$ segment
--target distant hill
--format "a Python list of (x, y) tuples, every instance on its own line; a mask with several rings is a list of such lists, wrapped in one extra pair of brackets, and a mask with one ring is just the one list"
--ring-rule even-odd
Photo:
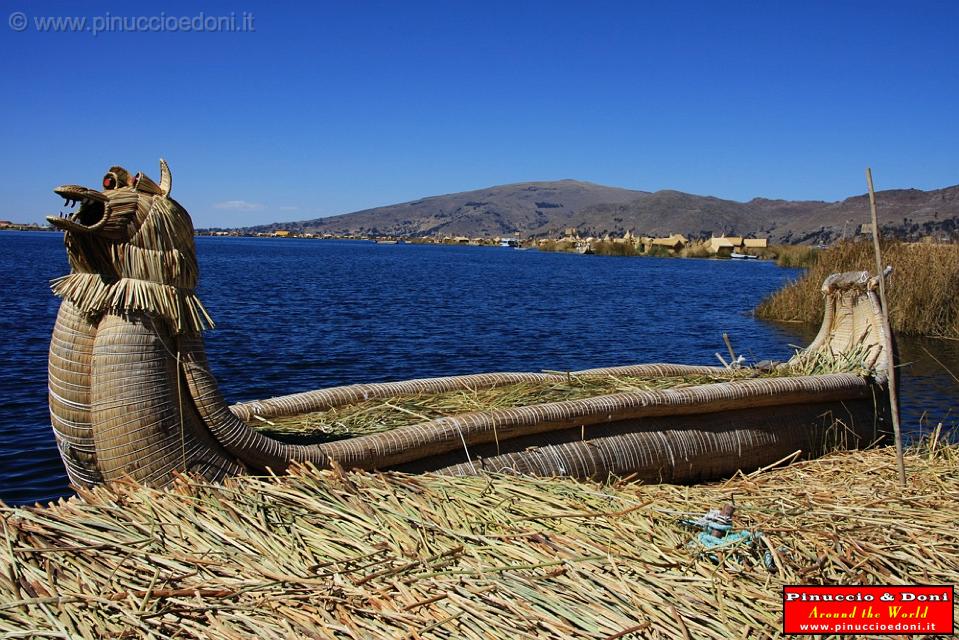
[[(582, 236), (620, 234), (630, 230), (637, 234), (660, 235), (679, 232), (694, 237), (707, 237), (712, 234), (768, 236), (772, 242), (791, 243), (829, 242), (845, 234), (852, 236), (869, 217), (868, 196), (858, 195), (839, 202), (770, 200), (761, 198), (740, 202), (667, 190), (652, 192), (623, 189), (574, 180), (509, 184), (466, 192), (429, 197), (414, 201), (324, 218), (251, 227), (245, 230), (258, 233), (282, 229), (305, 233), (412, 237), (472, 236), (555, 236), (574, 226)], [(927, 235), (959, 237), (959, 185), (927, 192), (914, 189), (880, 191), (877, 196), (885, 232), (912, 240)]]
[(391, 235), (396, 236), (501, 236), (519, 232), (523, 235), (561, 231), (563, 222), (571, 215), (588, 206), (600, 203), (626, 203), (646, 193), (573, 180), (561, 180), (549, 182), (527, 182), (492, 187), (473, 191), (429, 197), (410, 202), (386, 206), (335, 216), (291, 223), (280, 223), (249, 228), (253, 231), (268, 231), (278, 228), (317, 233)]

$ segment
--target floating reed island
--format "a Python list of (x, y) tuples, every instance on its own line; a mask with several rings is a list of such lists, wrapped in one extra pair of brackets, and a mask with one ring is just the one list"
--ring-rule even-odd
[(160, 183), (114, 166), (104, 178), (102, 191), (68, 184), (54, 190), (67, 201), (83, 203), (74, 214), (49, 220), (64, 232), (71, 273), (53, 282), (54, 292), (63, 299), (52, 336), (49, 360), (49, 397), (53, 428), (70, 480), (80, 488), (126, 479), (157, 486), (169, 485), (179, 473), (192, 473), (214, 482), (237, 474), (281, 472), (297, 463), (365, 470), (435, 471), (447, 474), (507, 473), (604, 479), (614, 474), (651, 482), (696, 482), (759, 468), (798, 450), (812, 458), (837, 446), (854, 447), (878, 441), (885, 431), (888, 340), (876, 291), (877, 280), (864, 271), (829, 275), (820, 289), (826, 308), (819, 335), (808, 348), (782, 363), (750, 368), (658, 364), (630, 365), (564, 373), (534, 372), (489, 373), (331, 388), (227, 406), (209, 369), (201, 332), (213, 322), (194, 291), (199, 277), (192, 223), (185, 209), (170, 196), (173, 177), (162, 160)]
[[(79, 496), (45, 507), (0, 509), (5, 542), (0, 545), (0, 635), (4, 637), (85, 638), (417, 638), (500, 639), (631, 638), (712, 639), (780, 637), (783, 584), (959, 584), (959, 448), (929, 444), (908, 451), (909, 486), (899, 487), (892, 447), (832, 454), (822, 458), (699, 486), (612, 484), (498, 475), (457, 477), (317, 470), (300, 466), (279, 477), (234, 477), (216, 486), (196, 477), (182, 477), (165, 491), (126, 481), (78, 491)], [(698, 528), (683, 524), (732, 501), (737, 505), (732, 527), (737, 541), (709, 549), (697, 542)]]

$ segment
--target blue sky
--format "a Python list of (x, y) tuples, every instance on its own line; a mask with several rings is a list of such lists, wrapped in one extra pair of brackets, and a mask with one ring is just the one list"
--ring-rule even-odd
[[(318, 2), (300, 6), (250, 3), (176, 4), (145, 10), (126, 3), (5, 2), (0, 37), (2, 151), (0, 155), (0, 219), (35, 221), (60, 208), (51, 188), (70, 181), (95, 187), (106, 168), (115, 163), (156, 176), (159, 156), (172, 164), (175, 197), (189, 209), (197, 226), (233, 226), (324, 216), (433, 195), (511, 182), (573, 178), (644, 190), (673, 189), (740, 200), (756, 196), (834, 200), (865, 191), (863, 168), (872, 165), (878, 188), (937, 188), (959, 183), (959, 2), (813, 2), (699, 3), (583, 2)], [(253, 14), (253, 33), (37, 32), (37, 16), (160, 16)], [(14, 31), (9, 25), (18, 10), (27, 16), (26, 30)]]

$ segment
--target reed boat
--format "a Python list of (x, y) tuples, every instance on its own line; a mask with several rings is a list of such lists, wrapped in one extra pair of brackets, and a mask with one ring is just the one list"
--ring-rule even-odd
[[(69, 479), (82, 487), (126, 478), (162, 487), (184, 472), (215, 481), (234, 474), (281, 472), (295, 464), (370, 470), (430, 471), (446, 474), (510, 473), (588, 478), (629, 477), (648, 482), (696, 482), (760, 468), (793, 456), (814, 457), (837, 446), (856, 447), (874, 442), (885, 429), (885, 365), (889, 355), (874, 278), (862, 272), (831, 275), (823, 285), (825, 312), (820, 331), (810, 346), (779, 365), (737, 369), (673, 364), (644, 364), (570, 372), (502, 372), (335, 387), (228, 406), (209, 368), (201, 332), (214, 324), (194, 291), (199, 277), (191, 220), (186, 210), (170, 197), (172, 182), (169, 166), (161, 160), (159, 182), (114, 166), (104, 178), (102, 190), (67, 184), (54, 191), (69, 202), (82, 204), (74, 213), (48, 219), (63, 232), (71, 273), (52, 282), (53, 293), (62, 298), (49, 351), (49, 404), (54, 433)], [(396, 412), (359, 426), (355, 416), (371, 414), (371, 406)]]

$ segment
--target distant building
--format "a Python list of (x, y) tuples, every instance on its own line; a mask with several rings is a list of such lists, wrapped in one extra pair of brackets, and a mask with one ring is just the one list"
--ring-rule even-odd
[(682, 234), (672, 234), (668, 237), (652, 238), (651, 241), (647, 245), (647, 252), (650, 247), (663, 247), (670, 251), (670, 252), (677, 253), (683, 249), (690, 241)]
[(720, 237), (711, 237), (708, 246), (710, 253), (717, 255), (728, 255), (739, 248), (742, 244), (742, 237), (728, 237), (722, 236)]
[(273, 238), (274, 237), (288, 237), (291, 235), (290, 231), (286, 230), (277, 230), (272, 233)]
[(721, 236), (709, 238), (708, 248), (711, 253), (717, 255), (726, 255), (743, 250), (768, 248), (768, 238), (746, 238), (735, 236)]

